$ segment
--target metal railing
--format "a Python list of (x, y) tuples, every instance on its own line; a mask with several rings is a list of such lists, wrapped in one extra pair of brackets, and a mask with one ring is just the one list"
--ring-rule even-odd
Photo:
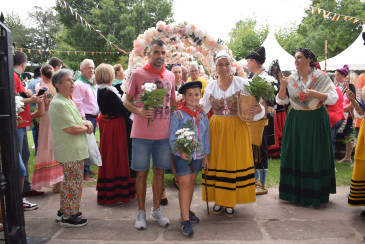
[(24, 214), (22, 203), (21, 183), (19, 161), (16, 142), (16, 131), (17, 127), (15, 105), (15, 96), (14, 81), (12, 43), (11, 33), (4, 23), (4, 18), (1, 12), (0, 27), (0, 197), (2, 218), (4, 227), (4, 237), (6, 243), (27, 243), (26, 238)]

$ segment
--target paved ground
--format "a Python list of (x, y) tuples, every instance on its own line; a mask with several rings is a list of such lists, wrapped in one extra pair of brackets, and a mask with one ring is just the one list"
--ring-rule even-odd
[[(191, 237), (187, 237), (182, 234), (180, 228), (180, 215), (178, 201), (178, 191), (174, 188), (167, 189), (169, 204), (162, 208), (165, 216), (169, 217), (171, 225), (167, 227), (161, 227), (147, 219), (148, 226), (147, 230), (141, 231), (135, 229), (134, 224), (136, 212), (136, 198), (130, 204), (119, 204), (111, 206), (100, 206), (96, 204), (96, 192), (94, 187), (86, 187), (83, 192), (81, 211), (89, 221), (88, 226), (77, 228), (61, 228), (55, 220), (55, 216), (59, 205), (59, 196), (47, 189), (45, 196), (29, 198), (29, 200), (39, 204), (39, 210), (25, 212), (27, 234), (30, 243), (89, 243), (93, 244), (106, 243), (180, 243), (184, 242), (193, 243), (287, 243), (363, 243), (363, 235), (365, 235), (365, 218), (359, 217), (360, 212), (365, 208), (354, 208), (347, 205), (347, 195), (349, 191), (349, 187), (337, 187), (338, 193), (330, 197), (330, 202), (318, 208), (298, 206), (278, 199), (278, 187), (269, 188), (269, 195), (258, 196), (257, 202), (245, 205), (238, 205), (235, 210), (235, 215), (232, 219), (222, 215), (207, 215), (206, 204), (201, 199), (201, 187), (196, 187), (192, 208), (202, 221), (194, 226), (195, 234)], [(151, 208), (152, 199), (151, 188), (147, 192), (147, 209)], [(209, 203), (211, 209), (214, 203)], [(146, 211), (149, 217), (150, 211)]]

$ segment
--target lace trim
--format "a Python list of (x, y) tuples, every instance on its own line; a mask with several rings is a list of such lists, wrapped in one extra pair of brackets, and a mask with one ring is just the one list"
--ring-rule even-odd
[(106, 89), (116, 94), (119, 99), (123, 102), (122, 98), (120, 94), (117, 89), (113, 86), (106, 85), (104, 84), (99, 84), (101, 85), (97, 85), (97, 89), (99, 90), (100, 89)]
[(227, 90), (226, 91), (222, 91), (219, 87), (217, 81), (218, 80), (215, 80), (208, 84), (208, 85), (205, 90), (205, 93), (208, 94), (212, 95), (215, 99), (221, 99), (228, 98), (232, 96), (239, 91), (245, 91), (244, 86), (244, 85), (248, 85), (248, 81), (240, 77), (234, 76), (234, 77), (231, 84)]

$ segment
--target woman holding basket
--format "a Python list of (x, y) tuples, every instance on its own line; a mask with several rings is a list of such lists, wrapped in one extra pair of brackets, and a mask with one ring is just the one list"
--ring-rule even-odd
[[(209, 127), (211, 151), (209, 158), (209, 166), (208, 171), (203, 171), (203, 185), (203, 200), (214, 201), (213, 214), (220, 214), (225, 206), (225, 213), (227, 217), (232, 217), (234, 213), (234, 208), (236, 203), (248, 203), (256, 201), (254, 169), (251, 142), (247, 124), (239, 119), (237, 115), (237, 96), (241, 93), (248, 94), (243, 85), (249, 85), (248, 80), (231, 75), (231, 58), (224, 50), (217, 53), (214, 59), (218, 76), (218, 79), (213, 81), (206, 87), (204, 95), (201, 101), (206, 114), (213, 108), (216, 113), (210, 118)], [(257, 104), (248, 109), (254, 120), (259, 120), (264, 116), (265, 110), (261, 104)], [(208, 199), (206, 199), (206, 188), (207, 190)]]

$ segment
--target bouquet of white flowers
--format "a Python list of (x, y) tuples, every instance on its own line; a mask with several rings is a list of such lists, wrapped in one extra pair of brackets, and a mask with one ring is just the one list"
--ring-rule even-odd
[[(142, 93), (140, 97), (141, 101), (144, 105), (144, 107), (146, 110), (151, 107), (153, 108), (162, 107), (164, 106), (164, 97), (166, 93), (167, 89), (163, 88), (164, 89), (157, 89), (157, 88), (156, 84), (150, 83), (145, 83), (140, 87), (146, 91)], [(147, 128), (150, 123), (151, 123), (151, 128), (153, 128), (153, 119), (149, 117)]]
[(201, 142), (196, 140), (194, 140), (196, 130), (194, 128), (192, 124), (192, 120), (189, 120), (184, 126), (183, 128), (176, 131), (175, 134), (178, 138), (175, 141), (173, 151), (175, 152), (179, 151), (187, 154), (188, 156), (188, 164), (190, 170), (191, 168), (191, 162), (192, 160), (191, 155), (197, 150), (203, 150), (203, 146)]
[[(15, 97), (15, 101), (16, 109), (17, 119), (23, 119), (19, 116), (19, 113), (24, 111), (23, 106), (24, 108), (24, 102), (22, 101), (23, 99), (20, 95), (16, 93)], [(17, 120), (19, 121), (16, 123), (21, 123), (22, 121)]]

